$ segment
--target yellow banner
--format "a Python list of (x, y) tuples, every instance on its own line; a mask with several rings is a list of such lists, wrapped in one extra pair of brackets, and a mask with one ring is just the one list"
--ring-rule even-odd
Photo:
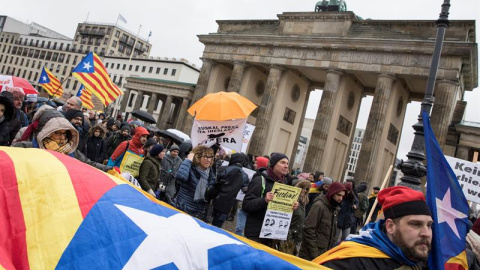
[(274, 183), (274, 185), (271, 191), (274, 195), (273, 199), (268, 205), (267, 209), (277, 211), (288, 213), (293, 213), (293, 204), (298, 201), (298, 198), (300, 194), (301, 190), (300, 188), (283, 184), (278, 183)]
[(138, 155), (132, 152), (128, 151), (126, 151), (120, 166), (120, 171), (123, 172), (128, 172), (134, 177), (138, 177), (140, 167), (143, 161), (144, 157)]

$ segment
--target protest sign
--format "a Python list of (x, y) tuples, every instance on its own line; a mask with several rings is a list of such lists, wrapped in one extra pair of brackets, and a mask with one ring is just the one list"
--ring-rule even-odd
[(480, 204), (480, 166), (476, 163), (471, 162), (449, 156), (445, 156), (450, 166), (453, 170), (467, 200), (475, 203)]
[(252, 136), (253, 132), (255, 128), (255, 126), (251, 124), (247, 123), (246, 124), (243, 136), (243, 142), (241, 151), (242, 153), (246, 153), (247, 148), (250, 140)]
[(241, 152), (243, 141), (243, 134), (245, 129), (246, 119), (236, 119), (238, 120), (216, 121), (195, 120), (193, 126), (191, 136), (192, 146), (194, 147), (200, 145), (211, 146), (217, 143), (236, 152)]
[(278, 183), (275, 183), (271, 191), (274, 195), (273, 200), (268, 203), (267, 211), (266, 212), (260, 234), (260, 238), (266, 238), (282, 240), (286, 240), (292, 217), (293, 209), (293, 204), (298, 201), (301, 190), (300, 188)]

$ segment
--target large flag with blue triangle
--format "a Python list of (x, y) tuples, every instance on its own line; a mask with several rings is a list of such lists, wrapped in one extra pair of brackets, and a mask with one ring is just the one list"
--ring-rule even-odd
[(429, 256), (429, 269), (468, 269), (465, 250), (466, 244), (466, 236), (468, 232), (468, 213), (469, 207), (467, 201), (459, 184), (455, 174), (443, 154), (431, 127), (428, 113), (422, 110), (422, 115), (424, 126), (425, 145), (427, 164), (427, 190), (426, 195), (427, 203), (432, 213), (434, 221), (432, 231), (432, 250)]
[(282, 253), (205, 223), (179, 211), (131, 185), (125, 180), (98, 170), (66, 155), (48, 150), (0, 147), (0, 269), (96, 269), (299, 269), (328, 269), (308, 261)]
[(59, 80), (45, 67), (44, 66), (41, 74), (42, 75), (40, 75), (38, 84), (42, 86), (47, 92), (50, 96), (58, 97), (62, 96), (64, 91)]
[(106, 69), (101, 60), (96, 53), (90, 52), (84, 57), (73, 71), (72, 74), (75, 77), (90, 91), (100, 99), (105, 106), (109, 104), (122, 94), (122, 91), (111, 80), (108, 74)]

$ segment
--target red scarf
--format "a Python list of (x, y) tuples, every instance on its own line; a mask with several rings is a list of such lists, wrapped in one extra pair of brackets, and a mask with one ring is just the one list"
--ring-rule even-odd
[(273, 168), (269, 167), (267, 170), (267, 175), (274, 179), (276, 183), (277, 182), (283, 183), (285, 182), (284, 180), (285, 176), (284, 175), (278, 176), (273, 170)]

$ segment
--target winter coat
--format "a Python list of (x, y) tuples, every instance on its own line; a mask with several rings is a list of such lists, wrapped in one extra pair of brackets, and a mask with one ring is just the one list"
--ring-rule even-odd
[(351, 199), (345, 197), (342, 201), (340, 206), (340, 210), (338, 214), (337, 221), (337, 227), (341, 229), (345, 229), (350, 228), (354, 225), (356, 220), (355, 215), (355, 210), (352, 208), (354, 204), (358, 210), (358, 200), (355, 196)]
[(103, 138), (99, 137), (92, 136), (88, 138), (86, 148), (86, 156), (90, 159), (94, 161), (102, 163), (107, 157), (106, 154), (106, 144)]
[(228, 214), (236, 201), (236, 197), (240, 189), (244, 187), (248, 186), (249, 182), (248, 175), (243, 171), (242, 166), (247, 163), (247, 156), (241, 153), (233, 154), (230, 160), (229, 166), (225, 167), (220, 167), (223, 169), (219, 169), (217, 175), (217, 183), (223, 182), (220, 186), (220, 191), (218, 195), (214, 200), (214, 209), (223, 213)]
[(354, 258), (349, 258), (337, 260), (333, 260), (322, 264), (322, 266), (328, 267), (332, 269), (357, 269), (380, 270), (392, 270), (396, 269), (401, 270), (416, 270), (427, 269), (420, 265), (416, 266), (412, 266), (404, 265), (392, 259), (379, 258), (357, 257), (352, 257)]
[(166, 154), (168, 155), (165, 155), (161, 162), (161, 180), (162, 182), (165, 186), (165, 191), (169, 198), (173, 198), (175, 194), (176, 190), (175, 185), (176, 181), (175, 180), (175, 175), (177, 172), (179, 168), (182, 163), (182, 159), (178, 156), (174, 159), (170, 154)]
[[(253, 177), (249, 185), (242, 204), (242, 210), (247, 213), (247, 217), (245, 227), (244, 235), (248, 238), (258, 238), (262, 227), (268, 204), (265, 200), (265, 195), (272, 190), (275, 180), (268, 175), (265, 168), (259, 170)], [(265, 180), (265, 187), (262, 193), (262, 175)]]
[(306, 219), (303, 231), (303, 239), (299, 255), (300, 257), (308, 260), (312, 260), (334, 246), (336, 241), (337, 217), (339, 207), (332, 206), (327, 198), (323, 193), (316, 198)]
[(0, 123), (0, 146), (9, 146), (11, 142), (10, 133), (10, 128), (9, 121), (5, 119), (1, 122)]
[(159, 181), (160, 170), (161, 164), (160, 165), (161, 160), (151, 156), (147, 156), (143, 161), (140, 167), (138, 181), (141, 187), (145, 191), (150, 191), (148, 190), (156, 191)]
[[(176, 181), (180, 182), (180, 188), (177, 195), (176, 207), (181, 210), (186, 212), (191, 215), (199, 217), (205, 213), (207, 204), (206, 202), (198, 202), (194, 201), (195, 190), (200, 179), (200, 174), (195, 166), (193, 166), (191, 160), (185, 159), (180, 166), (175, 176)], [(214, 184), (215, 180), (215, 176), (211, 169), (208, 179), (208, 187)]]
[(127, 141), (131, 139), (131, 135), (123, 136), (120, 130), (118, 130), (114, 132), (113, 133), (106, 141), (107, 155), (107, 157), (110, 157), (117, 148), (121, 142)]
[(291, 223), (289, 229), (288, 236), (288, 240), (293, 240), (296, 245), (302, 241), (303, 228), (305, 221), (306, 216), (305, 215), (305, 206), (303, 205), (299, 205), (297, 209), (293, 211)]
[[(114, 161), (125, 153), (126, 152), (124, 151), (129, 150), (138, 155), (143, 156), (144, 154), (143, 144), (141, 143), (140, 138), (141, 136), (149, 134), (147, 130), (143, 128), (136, 128), (138, 129), (130, 141), (124, 141), (120, 143), (111, 156), (112, 161)], [(128, 149), (127, 148), (127, 142), (128, 144)]]

